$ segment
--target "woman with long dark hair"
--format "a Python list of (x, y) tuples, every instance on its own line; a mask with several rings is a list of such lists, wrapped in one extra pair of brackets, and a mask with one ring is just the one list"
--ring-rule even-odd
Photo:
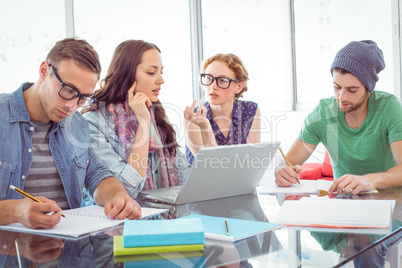
[(90, 124), (92, 145), (116, 177), (125, 185), (131, 196), (135, 198), (142, 189), (153, 189), (180, 185), (187, 174), (188, 170), (184, 155), (179, 151), (175, 136), (175, 131), (166, 116), (165, 111), (159, 99), (159, 94), (164, 80), (162, 76), (163, 72), (163, 67), (160, 50), (156, 45), (140, 40), (127, 40), (120, 44), (115, 51), (106, 76), (101, 82), (100, 89), (95, 92), (97, 102), (83, 112)]

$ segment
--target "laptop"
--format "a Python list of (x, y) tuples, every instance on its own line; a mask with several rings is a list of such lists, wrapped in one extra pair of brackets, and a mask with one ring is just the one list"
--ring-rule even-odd
[(197, 153), (188, 176), (181, 186), (140, 191), (139, 197), (171, 204), (182, 204), (234, 196), (253, 193), (271, 162), (280, 144), (280, 142), (266, 142), (250, 144), (230, 145), (202, 148)]

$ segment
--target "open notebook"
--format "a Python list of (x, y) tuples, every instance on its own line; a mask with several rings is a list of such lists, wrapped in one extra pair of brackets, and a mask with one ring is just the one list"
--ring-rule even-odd
[[(0, 229), (22, 232), (26, 232), (34, 234), (40, 234), (56, 236), (77, 237), (95, 232), (116, 226), (124, 222), (124, 220), (110, 220), (104, 213), (104, 208), (98, 205), (90, 206), (67, 210), (62, 211), (67, 217), (61, 217), (60, 223), (52, 229), (31, 229), (19, 223), (15, 223), (7, 225), (0, 226)], [(142, 212), (142, 219), (165, 212), (168, 209), (141, 208)]]
[[(260, 194), (281, 194), (279, 193), (288, 194), (318, 194), (322, 196), (328, 195), (328, 191), (330, 187), (333, 183), (333, 181), (325, 180), (300, 180), (300, 184), (294, 184), (289, 187), (281, 187), (277, 186), (274, 179), (270, 179), (261, 184), (261, 188), (259, 191)], [(378, 193), (377, 189), (374, 189), (370, 191), (363, 191), (358, 194)]]

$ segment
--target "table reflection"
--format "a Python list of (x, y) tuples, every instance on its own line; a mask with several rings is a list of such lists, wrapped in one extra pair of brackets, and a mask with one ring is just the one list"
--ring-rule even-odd
[[(243, 195), (200, 202), (174, 206), (157, 202), (144, 201), (142, 204), (151, 207), (170, 208), (169, 218), (177, 218), (193, 214), (199, 214), (212, 216), (232, 218), (259, 221), (268, 221), (260, 205), (257, 195), (251, 194)], [(268, 232), (234, 243), (228, 243), (211, 240), (207, 240), (204, 247), (205, 259), (205, 267), (225, 266), (232, 267), (251, 267), (248, 259), (275, 251), (281, 248), (279, 241), (273, 232)]]
[(0, 233), (1, 248), (0, 253), (0, 267), (114, 267), (112, 237), (108, 235), (104, 234), (83, 237), (83, 238), (70, 240), (61, 238), (6, 231), (1, 230)]

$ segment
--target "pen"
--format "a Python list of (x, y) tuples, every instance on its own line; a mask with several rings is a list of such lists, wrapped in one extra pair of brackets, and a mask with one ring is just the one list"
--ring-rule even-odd
[[(293, 167), (290, 162), (289, 162), (287, 158), (280, 147), (279, 146), (279, 151), (280, 151), (287, 165), (288, 166), (293, 169)], [(300, 185), (300, 181), (296, 178), (298, 184)]]
[(225, 218), (225, 222), (226, 234), (229, 235), (230, 235), (228, 224), (227, 220)]
[[(12, 185), (10, 185), (10, 188), (15, 191), (29, 198), (34, 201), (40, 203), (44, 203), (42, 202), (36, 198), (23, 191), (16, 187)], [(61, 216), (66, 217), (64, 214), (61, 214)]]

